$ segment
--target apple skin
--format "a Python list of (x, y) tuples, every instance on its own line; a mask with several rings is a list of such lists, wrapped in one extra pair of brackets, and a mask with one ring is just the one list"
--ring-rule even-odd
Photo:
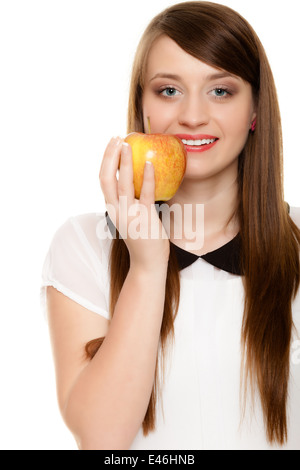
[(177, 191), (183, 179), (185, 173), (187, 153), (184, 145), (180, 138), (170, 134), (147, 134), (136, 132), (132, 132), (125, 137), (124, 141), (130, 145), (132, 149), (133, 171), (133, 180), (135, 191), (135, 198), (139, 199), (141, 191), (143, 179), (144, 167), (146, 161), (152, 161), (155, 172), (155, 201), (167, 201), (173, 197)]

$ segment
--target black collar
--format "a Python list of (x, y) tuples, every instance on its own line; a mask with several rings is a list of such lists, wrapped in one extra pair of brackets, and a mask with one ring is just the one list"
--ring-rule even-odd
[[(191, 265), (200, 257), (212, 265), (227, 272), (238, 275), (242, 275), (242, 272), (240, 264), (241, 254), (241, 241), (240, 234), (237, 234), (231, 241), (219, 248), (213, 251), (200, 256), (182, 249), (170, 241), (171, 244), (175, 252), (179, 268), (181, 270)], [(106, 210), (105, 215), (109, 229), (114, 237), (116, 233), (116, 229), (109, 216)]]
[(230, 273), (238, 275), (242, 275), (241, 264), (240, 266), (241, 252), (241, 241), (240, 234), (237, 234), (233, 239), (221, 247), (215, 250), (210, 252), (203, 255), (197, 255), (193, 253), (187, 251), (170, 242), (172, 245), (175, 251), (178, 263), (180, 269), (184, 269), (193, 263), (199, 258), (203, 259), (212, 265), (220, 269)]
[[(233, 274), (239, 275), (243, 275), (241, 264), (241, 254), (242, 250), (240, 234), (237, 234), (231, 241), (219, 248), (213, 251), (200, 256), (185, 250), (170, 242), (171, 245), (175, 252), (179, 268), (181, 270), (191, 265), (200, 257), (212, 265), (220, 269)], [(106, 219), (111, 233), (115, 236), (116, 232), (116, 229), (109, 217), (107, 212), (105, 212)], [(156, 210), (158, 207), (164, 201), (156, 201)], [(290, 213), (290, 207), (288, 203), (286, 203), (287, 212)]]

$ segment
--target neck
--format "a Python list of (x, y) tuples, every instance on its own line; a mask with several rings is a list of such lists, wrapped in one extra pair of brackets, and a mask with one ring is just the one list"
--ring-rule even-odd
[[(176, 244), (184, 248), (192, 233), (199, 232), (199, 221), (201, 217), (201, 227), (204, 239), (200, 249), (198, 243), (195, 249), (190, 249), (198, 254), (202, 254), (217, 248), (232, 239), (237, 233), (239, 229), (237, 220), (234, 214), (236, 210), (238, 197), (238, 191), (237, 172), (233, 173), (231, 172), (226, 175), (222, 174), (222, 177), (215, 176), (214, 178), (202, 180), (196, 179), (187, 179), (183, 181), (179, 189), (173, 198), (166, 203), (171, 207), (174, 204), (179, 204), (181, 208), (180, 213), (182, 217), (175, 216), (171, 210), (170, 219), (170, 240)], [(176, 239), (175, 231), (182, 227), (182, 236), (180, 240)], [(191, 217), (186, 217), (186, 207), (190, 208), (192, 215)], [(199, 209), (197, 219), (197, 204)]]

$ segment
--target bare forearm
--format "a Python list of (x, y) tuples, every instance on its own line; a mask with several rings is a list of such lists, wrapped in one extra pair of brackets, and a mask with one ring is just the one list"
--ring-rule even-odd
[(125, 281), (117, 303), (108, 333), (101, 347), (93, 359), (82, 372), (74, 386), (68, 401), (65, 414), (66, 420), (75, 434), (77, 434), (83, 448), (96, 448), (117, 449), (128, 448), (141, 425), (148, 406), (153, 384), (159, 339), (165, 296), (165, 285), (167, 269), (165, 265), (153, 272), (147, 272), (131, 268)]

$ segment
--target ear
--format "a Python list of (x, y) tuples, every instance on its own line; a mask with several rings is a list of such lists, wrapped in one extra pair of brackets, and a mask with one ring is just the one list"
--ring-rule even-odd
[(251, 120), (249, 125), (249, 129), (252, 129), (253, 123), (256, 119), (257, 115), (256, 112), (253, 112), (251, 116)]

